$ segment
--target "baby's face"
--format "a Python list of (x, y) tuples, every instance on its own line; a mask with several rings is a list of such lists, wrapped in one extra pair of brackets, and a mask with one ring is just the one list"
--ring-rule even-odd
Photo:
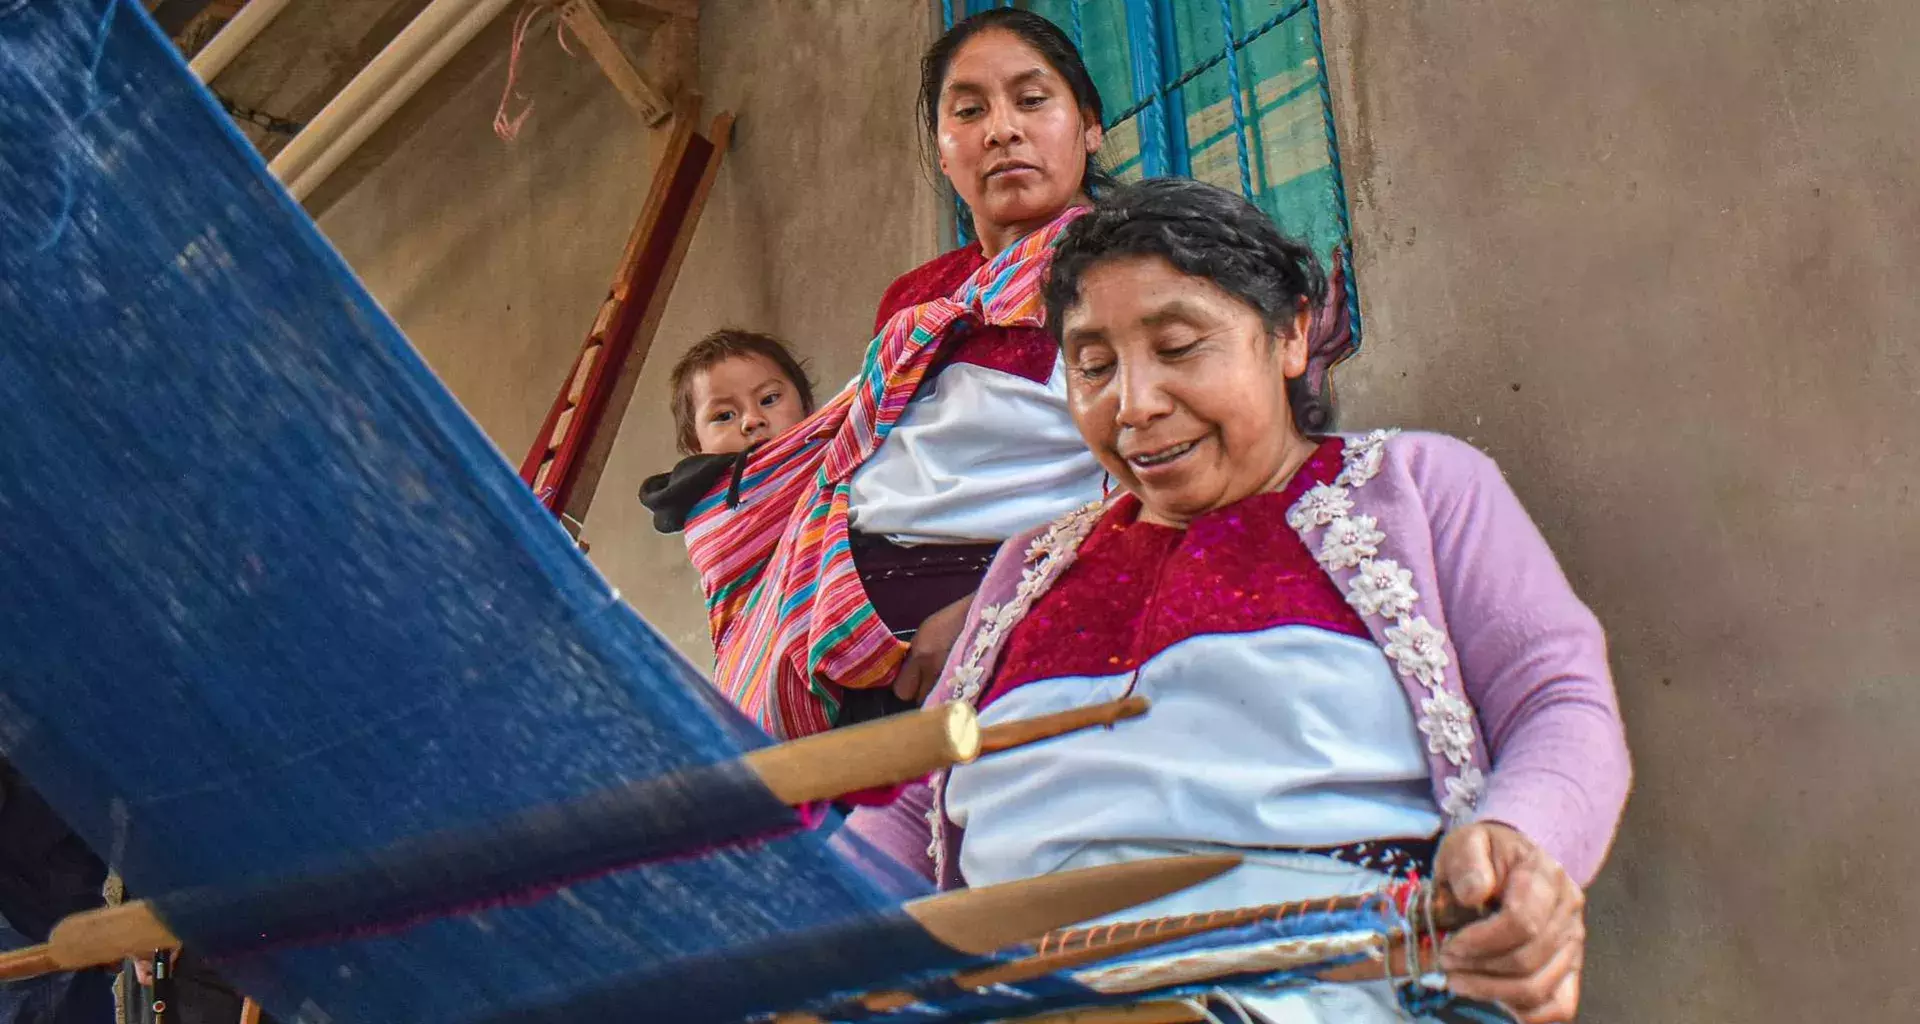
[(690, 385), (695, 427), (701, 453), (737, 453), (756, 441), (774, 437), (799, 422), (805, 415), (797, 387), (772, 361), (757, 355), (741, 355), (724, 360), (695, 375)]

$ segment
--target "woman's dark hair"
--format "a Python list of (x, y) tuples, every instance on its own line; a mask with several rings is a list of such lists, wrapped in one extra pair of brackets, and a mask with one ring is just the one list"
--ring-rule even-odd
[[(1058, 242), (1044, 293), (1046, 321), (1058, 340), (1065, 311), (1079, 300), (1082, 279), (1090, 269), (1109, 260), (1139, 256), (1160, 256), (1182, 273), (1207, 280), (1256, 311), (1270, 332), (1290, 324), (1304, 298), (1316, 312), (1325, 300), (1328, 283), (1319, 261), (1306, 245), (1283, 234), (1264, 212), (1236, 193), (1190, 179), (1164, 178), (1115, 187), (1065, 230)], [(1295, 424), (1306, 434), (1330, 429), (1334, 413), (1330, 389), (1311, 386), (1312, 373), (1287, 381), (1287, 393)], [(1309, 351), (1310, 362), (1323, 355)]]
[[(931, 145), (937, 146), (940, 98), (952, 59), (962, 46), (976, 35), (991, 28), (1009, 31), (1039, 53), (1067, 84), (1080, 108), (1091, 115), (1093, 123), (1103, 123), (1104, 112), (1100, 94), (1076, 46), (1056, 24), (1044, 17), (1022, 9), (1006, 7), (986, 9), (955, 24), (927, 48), (921, 62), (921, 83), (919, 105)], [(1091, 196), (1102, 194), (1115, 180), (1100, 168), (1094, 154), (1088, 154), (1081, 188)]]
[(810, 379), (803, 364), (795, 358), (783, 342), (769, 335), (735, 328), (721, 328), (701, 338), (675, 363), (670, 375), (671, 401), (676, 430), (676, 442), (681, 453), (690, 455), (700, 452), (693, 405), (692, 384), (695, 376), (728, 359), (746, 356), (759, 356), (773, 363), (794, 385), (804, 413), (811, 414), (815, 408)]

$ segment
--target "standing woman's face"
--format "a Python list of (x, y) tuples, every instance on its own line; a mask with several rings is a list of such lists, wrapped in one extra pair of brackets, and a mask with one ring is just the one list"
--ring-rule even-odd
[(990, 254), (1050, 220), (1082, 196), (1086, 158), (1100, 148), (1103, 129), (1081, 109), (1068, 84), (1042, 54), (1008, 30), (988, 28), (968, 40), (952, 57), (941, 92), (936, 126), (940, 168), (974, 215), (976, 231)]

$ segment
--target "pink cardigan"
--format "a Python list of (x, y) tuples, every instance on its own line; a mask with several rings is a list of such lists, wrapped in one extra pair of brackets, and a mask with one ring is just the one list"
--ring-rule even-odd
[[(1382, 432), (1346, 439), (1345, 466), (1336, 484), (1309, 489), (1288, 518), (1354, 606), (1400, 676), (1429, 749), (1435, 799), (1452, 821), (1487, 820), (1510, 824), (1540, 844), (1583, 886), (1595, 877), (1611, 842), (1629, 789), (1630, 765), (1601, 626), (1576, 597), (1548, 547), (1493, 461), (1464, 442), (1440, 435)], [(1027, 608), (1066, 568), (1101, 509), (1097, 505), (1006, 542), (984, 580), (932, 701), (978, 699), (1014, 626)], [(910, 788), (893, 805), (856, 811), (848, 828), (949, 889), (964, 884), (956, 868), (962, 832), (937, 812), (945, 773)]]

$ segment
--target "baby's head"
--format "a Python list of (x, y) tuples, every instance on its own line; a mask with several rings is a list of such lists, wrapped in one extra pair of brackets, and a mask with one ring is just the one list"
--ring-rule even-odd
[(763, 334), (729, 328), (714, 331), (693, 345), (674, 366), (670, 381), (678, 445), (683, 455), (739, 452), (754, 442), (772, 438), (793, 426), (813, 411), (813, 396), (806, 372), (781, 341)]

